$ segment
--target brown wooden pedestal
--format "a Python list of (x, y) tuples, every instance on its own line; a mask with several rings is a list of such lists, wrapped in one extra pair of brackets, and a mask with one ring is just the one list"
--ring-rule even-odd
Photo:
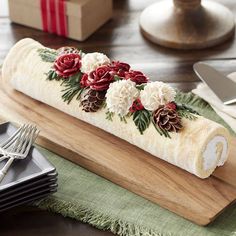
[(164, 0), (153, 4), (146, 8), (142, 13), (140, 19), (140, 27), (144, 36), (153, 42), (170, 48), (187, 49), (197, 49), (210, 47), (219, 44), (233, 36), (235, 26), (233, 14), (227, 8), (220, 4), (212, 1), (204, 0)]

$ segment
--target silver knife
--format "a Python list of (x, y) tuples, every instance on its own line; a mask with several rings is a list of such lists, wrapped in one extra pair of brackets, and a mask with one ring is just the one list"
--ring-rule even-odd
[(200, 62), (194, 64), (193, 68), (198, 77), (209, 86), (209, 87), (216, 95), (225, 105), (229, 105), (236, 102), (236, 83), (216, 70), (210, 66), (204, 63)]

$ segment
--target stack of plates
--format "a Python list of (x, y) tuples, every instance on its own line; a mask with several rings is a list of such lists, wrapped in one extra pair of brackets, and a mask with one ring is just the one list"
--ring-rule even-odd
[[(35, 147), (32, 147), (28, 157), (23, 160), (15, 160), (11, 166), (5, 177), (0, 184), (0, 212), (22, 204), (29, 203), (43, 198), (57, 191), (57, 173), (55, 169)], [(5, 140), (17, 130), (11, 123), (5, 123), (0, 125), (0, 143)], [(7, 160), (0, 162), (0, 168), (3, 167)]]

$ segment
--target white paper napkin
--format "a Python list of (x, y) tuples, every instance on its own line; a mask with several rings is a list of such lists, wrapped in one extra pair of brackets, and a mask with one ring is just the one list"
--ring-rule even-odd
[[(214, 94), (206, 84), (202, 83), (196, 88), (197, 89), (192, 90), (192, 92), (202, 98), (209, 103), (218, 115), (236, 132), (236, 106), (235, 104), (231, 105), (224, 105), (222, 101)], [(236, 72), (231, 74), (228, 77), (234, 81), (236, 84)]]

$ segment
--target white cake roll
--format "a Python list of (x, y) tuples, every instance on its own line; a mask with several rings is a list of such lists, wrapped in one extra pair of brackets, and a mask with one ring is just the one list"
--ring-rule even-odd
[(68, 104), (61, 99), (61, 83), (55, 80), (50, 81), (46, 79), (48, 71), (52, 68), (52, 63), (42, 61), (37, 49), (44, 48), (40, 43), (31, 39), (23, 39), (16, 44), (9, 52), (4, 62), (2, 69), (2, 78), (5, 82), (9, 83), (17, 90), (33, 98), (58, 109), (68, 114), (106, 131), (148, 152), (153, 155), (181, 168), (201, 178), (205, 178), (210, 176), (217, 166), (222, 166), (227, 159), (229, 152), (229, 140), (230, 136), (227, 130), (222, 126), (199, 115), (195, 121), (182, 118), (182, 123), (183, 129), (179, 132), (170, 132), (171, 138), (167, 138), (158, 134), (153, 124), (149, 126), (142, 135), (135, 125), (132, 118), (126, 118), (127, 123), (121, 122), (119, 116), (115, 115), (112, 122), (106, 119), (106, 108), (102, 108), (96, 112), (84, 112), (76, 99), (74, 99)]

